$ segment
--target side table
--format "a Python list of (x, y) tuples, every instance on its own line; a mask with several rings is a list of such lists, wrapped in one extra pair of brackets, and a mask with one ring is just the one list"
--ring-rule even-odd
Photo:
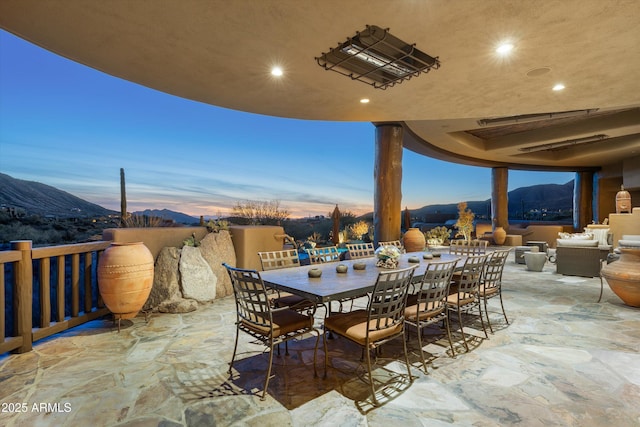
[(518, 264), (525, 264), (525, 260), (522, 255), (526, 252), (531, 251), (533, 247), (531, 246), (517, 246), (516, 245), (514, 257), (515, 255), (515, 262)]
[(527, 241), (525, 246), (536, 246), (538, 247), (540, 252), (548, 253), (548, 243), (545, 241)]

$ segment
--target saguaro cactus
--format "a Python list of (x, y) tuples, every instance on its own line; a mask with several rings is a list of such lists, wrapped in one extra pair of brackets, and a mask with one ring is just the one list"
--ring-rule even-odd
[(125, 176), (124, 168), (120, 168), (120, 175), (121, 197), (121, 220), (120, 222), (122, 227), (126, 227), (127, 209), (126, 199)]

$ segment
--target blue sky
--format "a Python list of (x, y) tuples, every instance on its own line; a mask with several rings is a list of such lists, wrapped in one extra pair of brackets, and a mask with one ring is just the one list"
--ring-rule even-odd
[[(360, 214), (373, 210), (373, 171), (375, 128), (371, 123), (306, 121), (265, 116), (229, 110), (180, 98), (113, 77), (56, 55), (0, 30), (0, 171), (15, 178), (41, 182), (110, 209), (120, 210), (120, 167), (125, 169), (129, 211), (166, 208), (196, 216), (227, 214), (236, 203), (248, 200), (276, 200), (295, 217), (328, 214), (336, 206)], [(404, 150), (403, 161), (402, 207), (418, 208), (424, 205), (488, 199), (491, 192), (491, 169), (465, 166), (436, 160)], [(510, 171), (509, 189), (544, 183), (564, 184), (573, 178), (573, 173), (547, 173)]]

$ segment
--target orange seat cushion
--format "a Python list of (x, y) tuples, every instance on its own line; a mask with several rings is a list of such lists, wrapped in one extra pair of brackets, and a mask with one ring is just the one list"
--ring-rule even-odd
[[(366, 310), (357, 310), (351, 312), (332, 315), (325, 319), (325, 329), (330, 330), (355, 342), (363, 346), (366, 345), (367, 330), (369, 330), (369, 341), (372, 343), (392, 336), (403, 331), (403, 326), (401, 323), (381, 329), (376, 329), (377, 320), (372, 320), (369, 324), (367, 323), (368, 313)], [(380, 324), (382, 328), (385, 324), (385, 319), (380, 319)], [(388, 319), (389, 325), (392, 321)]]
[[(312, 317), (304, 315), (290, 309), (285, 310), (272, 312), (273, 324), (273, 337), (277, 337), (282, 335), (302, 329), (313, 327), (314, 320)], [(243, 319), (242, 322), (243, 326), (257, 333), (267, 336), (271, 333), (271, 329), (268, 325), (268, 320), (259, 318), (257, 323), (265, 323), (265, 325), (256, 324)]]
[(410, 321), (423, 320), (427, 319), (432, 318), (440, 314), (444, 310), (445, 306), (436, 307), (436, 302), (431, 302), (427, 303), (423, 301), (422, 303), (409, 306), (405, 309), (404, 315), (406, 319)]
[(471, 295), (467, 294), (463, 294), (461, 299), (460, 297), (459, 299), (459, 293), (455, 293), (457, 294), (450, 294), (447, 298), (447, 304), (460, 307), (474, 302), (475, 301), (475, 297)]
[(498, 287), (491, 287), (485, 288), (484, 284), (479, 287), (479, 295), (483, 297), (486, 296), (490, 296), (495, 294), (498, 293)]

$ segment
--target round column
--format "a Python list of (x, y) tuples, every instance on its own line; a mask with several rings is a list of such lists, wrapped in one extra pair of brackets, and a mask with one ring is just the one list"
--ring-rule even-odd
[(494, 167), (492, 170), (492, 182), (491, 205), (492, 225), (493, 231), (497, 227), (502, 227), (505, 231), (509, 229), (508, 214), (508, 167)]
[(594, 173), (590, 171), (583, 171), (579, 172), (576, 172), (574, 182), (573, 221), (574, 230), (581, 230), (592, 222), (593, 216), (592, 204), (593, 200), (593, 183)]
[(401, 207), (402, 195), (401, 191), (402, 171), (403, 130), (401, 126), (396, 124), (380, 124), (376, 128), (374, 171), (374, 242), (385, 241), (399, 240), (401, 236)]

